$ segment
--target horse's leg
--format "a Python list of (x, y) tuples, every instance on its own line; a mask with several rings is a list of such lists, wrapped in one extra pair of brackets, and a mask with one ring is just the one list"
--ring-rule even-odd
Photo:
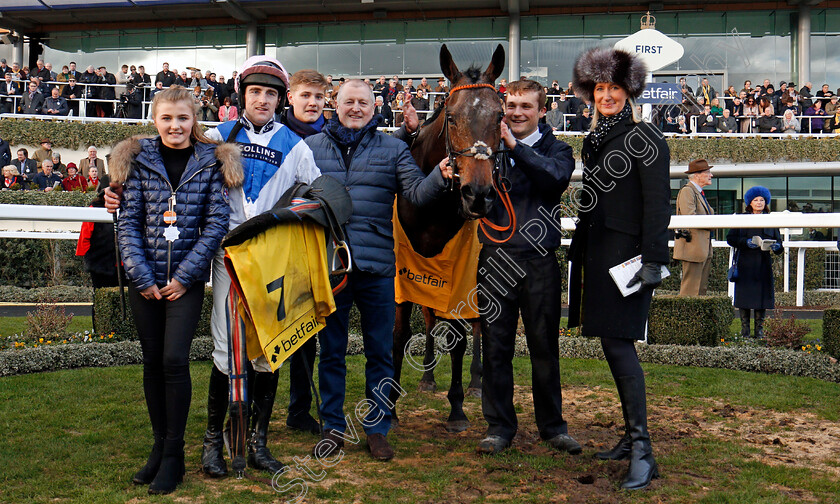
[(435, 318), (434, 313), (430, 308), (422, 307), (422, 311), (424, 318), (426, 329), (426, 342), (424, 359), (423, 363), (424, 371), (418, 386), (418, 390), (422, 392), (436, 392), (436, 384), (434, 376), (434, 362), (436, 358), (435, 345), (434, 339), (432, 332), (435, 325)]
[(478, 319), (472, 321), (472, 360), (470, 368), (471, 379), (468, 387), (467, 394), (473, 397), (481, 398), (482, 355), (481, 357), (481, 325)]
[(462, 380), (464, 356), (467, 348), (465, 327), (461, 324), (450, 324), (452, 330), (446, 331), (447, 337), (446, 346), (450, 348), (451, 366), (451, 383), (447, 397), (450, 403), (451, 411), (446, 423), (446, 431), (452, 433), (462, 432), (469, 428), (470, 423), (463, 410), (464, 393)]
[[(399, 384), (401, 380), (401, 370), (404, 358), (404, 352), (405, 346), (411, 336), (410, 331), (410, 317), (413, 306), (412, 302), (404, 302), (396, 306), (394, 331), (393, 332), (393, 350), (392, 348), (394, 371), (394, 380)], [(399, 421), (396, 412), (396, 403), (400, 396), (399, 391), (396, 387), (391, 387), (389, 398), (394, 407), (391, 412), (391, 425), (392, 429), (396, 429), (399, 425)]]

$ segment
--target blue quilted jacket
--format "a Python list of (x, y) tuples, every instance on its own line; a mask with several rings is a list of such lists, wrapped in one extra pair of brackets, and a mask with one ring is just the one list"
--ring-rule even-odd
[(320, 133), (309, 137), (305, 140), (311, 149), (316, 163), (322, 174), (334, 177), (347, 187), (353, 203), (353, 212), (346, 226), (346, 232), (355, 269), (383, 276), (395, 276), (395, 263), (392, 216), (395, 197), (398, 192), (417, 206), (422, 206), (435, 200), (445, 190), (446, 185), (439, 169), (435, 168), (428, 176), (424, 175), (415, 162), (406, 144), (402, 141), (373, 129), (365, 134), (354, 153), (349, 167), (345, 166), (340, 149), (330, 131), (326, 129)]
[[(112, 152), (109, 165), (113, 181), (124, 184), (124, 188), (118, 225), (120, 251), (127, 275), (136, 289), (142, 290), (156, 284), (159, 288), (168, 284), (167, 271), (187, 289), (196, 281), (208, 281), (212, 260), (229, 226), (229, 208), (225, 186), (241, 183), (241, 169), (238, 147), (229, 144), (219, 145), (196, 142), (194, 155), (190, 158), (177, 188), (172, 188), (159, 151), (159, 137), (153, 138), (130, 138), (117, 145)], [(170, 257), (164, 231), (169, 226), (163, 222), (163, 213), (169, 209), (169, 197), (175, 189), (177, 219), (175, 225), (180, 232), (179, 238), (173, 242)]]

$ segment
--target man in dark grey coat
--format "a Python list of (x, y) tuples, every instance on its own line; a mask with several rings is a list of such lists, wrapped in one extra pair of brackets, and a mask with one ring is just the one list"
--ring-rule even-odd
[(426, 178), (416, 164), (405, 143), (375, 130), (382, 118), (374, 116), (374, 96), (370, 87), (359, 79), (346, 81), (339, 91), (335, 115), (321, 132), (306, 139), (321, 173), (336, 178), (346, 186), (353, 201), (353, 212), (345, 228), (353, 257), (353, 270), (344, 289), (335, 296), (336, 312), (328, 317), (326, 328), (318, 335), (321, 349), (319, 369), (322, 416), (324, 420), (324, 438), (313, 450), (317, 458), (330, 457), (343, 446), (347, 424), (344, 413), (345, 384), (349, 310), (354, 301), (360, 311), (366, 360), (366, 415), (359, 419), (367, 435), (367, 444), (373, 457), (379, 460), (390, 460), (395, 454), (385, 437), (390, 428), (390, 411), (388, 400), (393, 380), (392, 345), (395, 314), (394, 293), (395, 262), (392, 221), (394, 197), (398, 192), (419, 207), (434, 201), (446, 188), (444, 177), (451, 178), (451, 167), (436, 168)]

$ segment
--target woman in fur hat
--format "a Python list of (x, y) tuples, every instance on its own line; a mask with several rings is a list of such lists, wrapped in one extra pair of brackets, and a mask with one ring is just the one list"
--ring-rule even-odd
[[(763, 323), (766, 309), (772, 309), (775, 304), (771, 252), (779, 255), (783, 252), (782, 239), (779, 230), (774, 228), (756, 228), (752, 229), (731, 229), (727, 235), (727, 243), (737, 250), (738, 279), (735, 283), (734, 307), (738, 308), (741, 321), (741, 337), (750, 337), (750, 312), (754, 310), (754, 337), (763, 338)], [(770, 213), (771, 192), (763, 186), (754, 186), (745, 192), (744, 201), (746, 206), (745, 213), (752, 214)], [(763, 250), (754, 240), (755, 235), (764, 240), (775, 240), (768, 250)]]
[[(645, 381), (633, 341), (645, 339), (645, 330), (653, 289), (661, 283), (661, 267), (669, 263), (668, 226), (671, 214), (669, 176), (670, 152), (665, 140), (656, 128), (640, 119), (634, 100), (644, 91), (646, 68), (636, 55), (612, 48), (596, 48), (581, 54), (574, 67), (574, 88), (580, 96), (593, 102), (595, 110), (590, 131), (583, 143), (584, 180), (579, 219), (570, 250), (573, 267), (570, 294), (569, 327), (582, 326), (582, 335), (600, 337), (605, 356), (617, 386), (625, 423), (625, 434), (612, 450), (595, 454), (599, 459), (630, 460), (629, 470), (621, 486), (626, 489), (645, 489), (658, 474), (647, 429)], [(642, 266), (628, 285), (640, 289), (624, 298), (609, 273), (608, 269), (640, 255)]]

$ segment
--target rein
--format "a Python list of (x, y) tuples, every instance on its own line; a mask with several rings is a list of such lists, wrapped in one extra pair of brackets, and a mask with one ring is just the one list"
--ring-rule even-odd
[[(449, 118), (446, 113), (446, 107), (452, 95), (458, 91), (488, 88), (496, 90), (495, 85), (484, 83), (461, 85), (451, 89), (443, 104), (444, 126), (441, 133), (445, 139), (446, 152), (453, 171), (452, 185), (449, 190), (454, 190), (456, 179), (460, 179), (457, 161), (457, 157), (474, 157), (479, 160), (487, 160), (495, 155), (492, 183), (508, 215), (508, 223), (505, 227), (495, 224), (485, 217), (479, 219), (479, 225), (487, 238), (492, 242), (501, 244), (510, 240), (516, 232), (516, 217), (509, 194), (510, 184), (501, 172), (499, 164), (501, 160), (506, 169), (509, 165), (508, 154), (509, 150), (503, 149), (494, 152), (492, 148), (482, 141), (477, 141), (470, 147), (457, 151), (453, 149), (449, 129)], [(499, 232), (509, 232), (508, 236), (501, 240), (490, 236), (485, 226)]]

